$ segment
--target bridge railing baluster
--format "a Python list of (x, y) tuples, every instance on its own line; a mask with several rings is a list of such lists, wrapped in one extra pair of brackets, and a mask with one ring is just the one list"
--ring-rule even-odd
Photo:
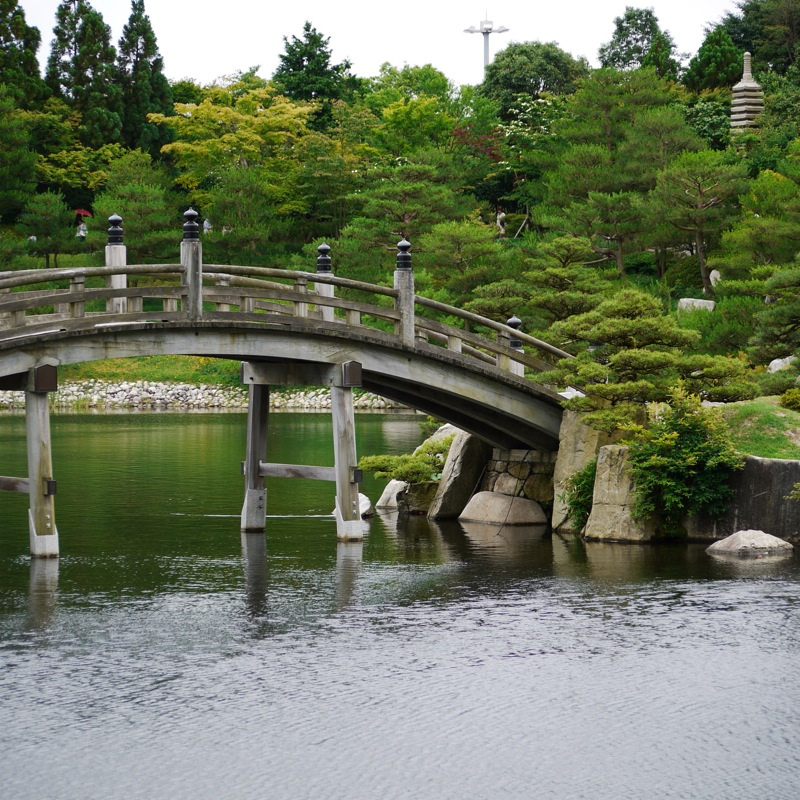
[[(229, 288), (231, 285), (231, 275), (220, 275), (216, 281), (216, 286), (223, 288)], [(231, 312), (231, 305), (228, 303), (224, 303), (218, 302), (215, 309), (219, 312)]]
[[(83, 318), (85, 315), (85, 304), (83, 300), (74, 300), (69, 303), (69, 316), (72, 318)], [(72, 277), (70, 284), (70, 291), (73, 293), (81, 293), (85, 291), (85, 275), (77, 275)]]
[[(301, 318), (308, 318), (308, 303), (304, 301), (295, 301), (293, 305), (295, 316)], [(296, 276), (294, 283), (294, 288), (296, 292), (302, 295), (306, 295), (308, 288), (308, 279), (303, 276)]]

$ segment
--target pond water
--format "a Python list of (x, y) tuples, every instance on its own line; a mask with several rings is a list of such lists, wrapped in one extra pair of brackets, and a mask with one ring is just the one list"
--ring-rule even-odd
[[(796, 561), (715, 562), (698, 545), (624, 546), (549, 538), (536, 530), (479, 528), (385, 515), (374, 518), (364, 544), (336, 544), (332, 484), (269, 479), (267, 538), (239, 535), (245, 418), (240, 414), (53, 415), (60, 559), (31, 561), (27, 554), (26, 497), (0, 493), (0, 764), (3, 798), (592, 798), (796, 798), (800, 781), (798, 686), (800, 667), (800, 571)], [(270, 417), (270, 461), (332, 465), (328, 414), (286, 414)], [(358, 452), (406, 452), (422, 440), (416, 416), (361, 414), (357, 416)], [(0, 416), (0, 474), (25, 475), (24, 418)], [(362, 489), (375, 501), (382, 484), (368, 479)]]

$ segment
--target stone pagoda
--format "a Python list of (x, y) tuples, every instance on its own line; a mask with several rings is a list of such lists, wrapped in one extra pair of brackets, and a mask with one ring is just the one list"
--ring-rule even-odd
[(732, 90), (731, 119), (731, 129), (736, 130), (755, 126), (757, 116), (764, 110), (764, 103), (763, 92), (760, 85), (754, 81), (751, 70), (751, 56), (750, 52), (745, 52), (743, 75), (741, 81), (734, 86)]

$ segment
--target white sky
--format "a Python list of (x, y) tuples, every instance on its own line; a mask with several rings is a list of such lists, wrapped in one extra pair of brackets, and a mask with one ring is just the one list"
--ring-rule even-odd
[[(488, 18), (510, 32), (490, 34), (490, 56), (512, 42), (553, 41), (574, 56), (585, 56), (595, 66), (598, 48), (612, 37), (615, 17), (623, 15), (626, 7), (653, 8), (662, 28), (670, 32), (680, 52), (694, 55), (703, 39), (705, 27), (736, 8), (734, 0), (538, 0), (505, 0), (493, 7), (456, 0), (402, 0), (398, 3), (379, 3), (354, 0), (259, 3), (249, 0), (145, 0), (145, 8), (153, 26), (168, 78), (175, 80), (187, 77), (206, 85), (221, 76), (260, 65), (259, 74), (267, 79), (275, 70), (285, 37), (300, 36), (306, 20), (330, 40), (334, 62), (350, 59), (355, 74), (363, 78), (377, 75), (380, 65), (386, 61), (395, 66), (432, 64), (456, 84), (480, 83), (483, 71), (483, 37), (462, 32)], [(58, 0), (20, 0), (28, 23), (39, 28), (42, 37), (39, 59), (44, 63), (49, 52)], [(115, 46), (130, 14), (131, 0), (90, 0), (111, 28)]]

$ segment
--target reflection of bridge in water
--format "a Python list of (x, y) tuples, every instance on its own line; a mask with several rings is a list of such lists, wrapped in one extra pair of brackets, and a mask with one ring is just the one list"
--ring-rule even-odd
[[(337, 533), (343, 540), (363, 537), (359, 511), (352, 390), (360, 387), (445, 420), (502, 448), (557, 448), (562, 401), (558, 393), (524, 379), (524, 371), (548, 370), (550, 359), (568, 354), (519, 331), (517, 319), (504, 324), (415, 295), (409, 242), (399, 243), (393, 288), (339, 278), (332, 273), (328, 246), (320, 246), (316, 273), (241, 266), (204, 265), (195, 211), (189, 210), (184, 228), (180, 264), (127, 266), (119, 217), (111, 217), (105, 267), (0, 272), (0, 388), (25, 391), (28, 462), (28, 478), (0, 477), (0, 490), (27, 492), (30, 498), (29, 519), (31, 553), (46, 556), (59, 554), (53, 499), (55, 492), (50, 442), (48, 393), (56, 390), (58, 365), (115, 358), (169, 354), (210, 356), (242, 361), (242, 377), (250, 392), (244, 472), (246, 488), (241, 521), (242, 531), (264, 531), (266, 511), (266, 476), (317, 478), (336, 482)], [(265, 460), (270, 385), (330, 386), (332, 398), (334, 468), (270, 463)]]

